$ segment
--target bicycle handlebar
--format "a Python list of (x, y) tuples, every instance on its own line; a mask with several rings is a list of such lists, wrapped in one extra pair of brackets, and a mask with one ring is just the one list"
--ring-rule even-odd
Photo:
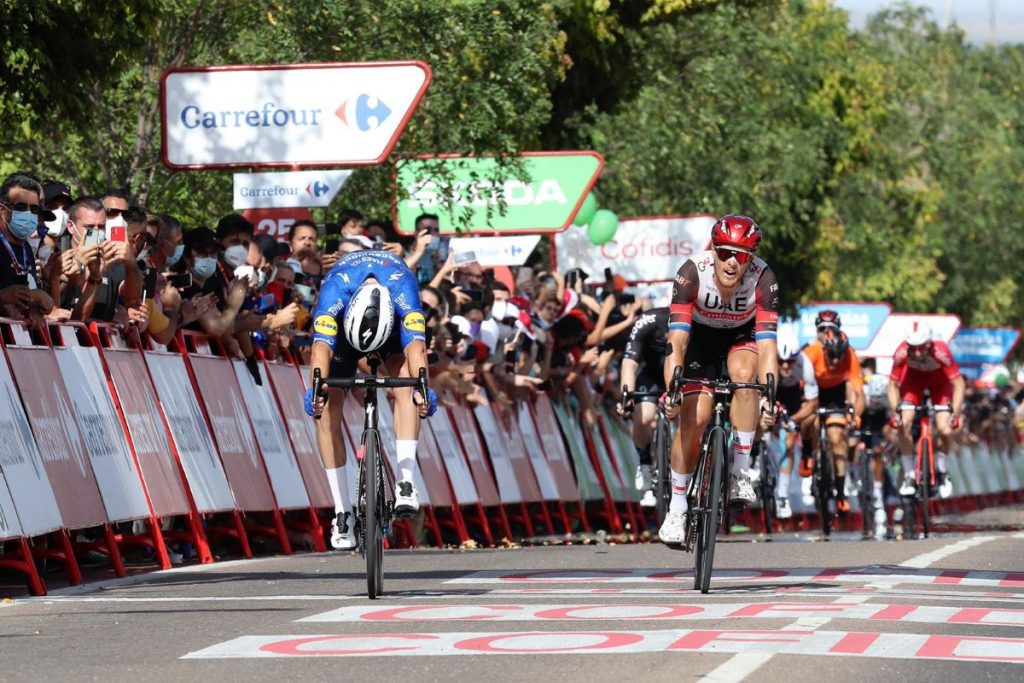
[(750, 389), (763, 393), (768, 401), (769, 411), (774, 411), (776, 394), (775, 375), (768, 372), (765, 383), (752, 382), (748, 383), (733, 382), (726, 379), (711, 380), (700, 378), (683, 378), (681, 366), (676, 366), (673, 375), (669, 388), (667, 400), (671, 406), (675, 404), (675, 398), (682, 389), (685, 384), (696, 384), (710, 388), (716, 393), (726, 393), (730, 394), (737, 390)]
[[(313, 381), (314, 399), (318, 396), (326, 396), (324, 388), (345, 388), (349, 389), (354, 387), (371, 388), (392, 388), (413, 387), (417, 388), (426, 401), (428, 386), (426, 368), (421, 368), (417, 378), (390, 378), (371, 375), (348, 378), (321, 378), (320, 368), (314, 368), (313, 373)], [(318, 421), (321, 417), (322, 410), (315, 410), (314, 416)]]

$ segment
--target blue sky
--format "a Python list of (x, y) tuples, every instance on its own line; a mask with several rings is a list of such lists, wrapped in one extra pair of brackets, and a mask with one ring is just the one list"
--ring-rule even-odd
[[(953, 0), (951, 14), (952, 20), (966, 32), (968, 41), (974, 43), (1001, 42), (1024, 43), (1024, 0)], [(898, 4), (896, 0), (835, 0), (835, 5), (849, 12), (852, 24), (856, 27), (862, 26), (868, 16), (883, 8)], [(941, 22), (945, 16), (948, 0), (912, 0), (912, 4), (929, 8), (935, 21)], [(993, 28), (990, 22), (991, 8), (994, 8), (995, 23)]]

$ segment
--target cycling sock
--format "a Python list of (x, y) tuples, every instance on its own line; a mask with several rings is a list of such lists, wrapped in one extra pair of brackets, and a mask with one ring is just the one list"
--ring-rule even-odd
[(333, 469), (325, 469), (335, 508), (335, 513), (348, 512), (351, 508), (347, 479), (345, 475), (345, 466)]
[(750, 465), (750, 457), (755, 431), (742, 431), (734, 430), (733, 435), (733, 457), (732, 474), (737, 475), (744, 470), (749, 469)]
[(915, 459), (913, 455), (907, 454), (901, 454), (901, 462), (904, 473), (904, 476), (909, 476), (915, 471)]
[(417, 440), (396, 440), (397, 460), (399, 474), (399, 481), (412, 482), (414, 465), (416, 454)]
[(780, 472), (779, 475), (777, 489), (778, 496), (788, 498), (788, 494), (790, 482), (791, 474), (790, 472)]
[(672, 494), (669, 509), (671, 511), (685, 512), (688, 508), (686, 497), (686, 493), (691, 479), (692, 479), (692, 473), (680, 474), (671, 469)]
[(946, 466), (946, 454), (943, 452), (937, 452), (936, 455), (936, 468), (938, 472), (944, 473), (947, 471)]
[(876, 499), (881, 500), (883, 496), (883, 481), (873, 481), (873, 494)]
[(650, 467), (652, 464), (652, 458), (650, 445), (644, 446), (635, 445), (635, 448), (638, 455), (640, 464)]
[(813, 449), (811, 439), (807, 438), (803, 438), (801, 441), (802, 450), (801, 448), (801, 456), (803, 459), (807, 459), (811, 458)]

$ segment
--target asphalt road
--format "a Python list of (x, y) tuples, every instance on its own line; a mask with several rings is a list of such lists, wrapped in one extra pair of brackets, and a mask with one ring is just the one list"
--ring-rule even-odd
[(760, 681), (959, 680), (1024, 680), (1024, 532), (991, 530), (1002, 525), (1024, 529), (1024, 508), (981, 511), (966, 520), (980, 530), (905, 542), (862, 541), (848, 534), (823, 543), (811, 535), (783, 535), (768, 543), (751, 536), (727, 537), (719, 545), (711, 593), (703, 596), (692, 590), (692, 557), (656, 544), (591, 544), (483, 550), (410, 550), (385, 553), (385, 598), (366, 600), (363, 560), (357, 555), (295, 555), (190, 567), (57, 591), (46, 597), (5, 599), (0, 606), (0, 680), (190, 680), (603, 681), (756, 680)]

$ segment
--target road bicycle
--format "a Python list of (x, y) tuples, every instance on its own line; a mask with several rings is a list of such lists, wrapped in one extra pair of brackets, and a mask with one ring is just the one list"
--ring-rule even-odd
[(687, 521), (682, 549), (687, 552), (695, 552), (695, 566), (694, 589), (706, 594), (709, 590), (713, 567), (716, 539), (728, 501), (729, 479), (727, 475), (731, 454), (728, 444), (728, 434), (725, 427), (727, 408), (735, 391), (752, 388), (766, 396), (770, 407), (775, 406), (775, 377), (769, 372), (766, 383), (735, 383), (727, 379), (711, 380), (682, 377), (682, 368), (676, 366), (667, 398), (674, 403), (683, 387), (689, 385), (701, 385), (712, 390), (714, 403), (711, 419), (703, 435), (698, 463), (687, 493), (688, 503)]
[[(378, 423), (378, 389), (417, 387), (422, 397), (427, 397), (427, 371), (422, 367), (418, 378), (383, 378), (376, 375), (380, 360), (370, 356), (371, 375), (348, 378), (322, 378), (319, 369), (313, 369), (313, 396), (320, 396), (324, 387), (351, 389), (355, 387), (364, 389), (364, 423), (361, 441), (363, 452), (359, 471), (355, 520), (355, 531), (359, 550), (366, 560), (367, 594), (370, 599), (375, 599), (383, 594), (383, 540), (390, 535), (394, 512), (394, 483), (383, 460)], [(321, 417), (322, 405), (315, 415), (317, 420)]]
[(941, 412), (950, 412), (951, 408), (947, 405), (934, 406), (926, 395), (921, 404), (916, 406), (912, 404), (900, 404), (899, 410), (914, 408), (920, 434), (917, 440), (915, 452), (915, 462), (916, 480), (914, 493), (909, 496), (901, 496), (903, 512), (903, 537), (913, 536), (916, 524), (919, 518), (921, 528), (920, 537), (928, 538), (931, 530), (931, 500), (934, 496), (937, 486), (937, 478), (934, 457), (934, 447), (932, 435), (932, 428), (935, 414)]
[[(657, 421), (650, 447), (652, 462), (651, 480), (656, 502), (656, 514), (658, 526), (662, 524), (667, 513), (671, 497), (670, 453), (672, 438), (672, 428), (659, 405), (657, 411)], [(651, 397), (660, 398), (662, 392), (647, 392), (629, 391), (625, 385), (621, 393), (620, 406), (630, 406), (630, 412), (636, 399)]]
[(815, 454), (812, 478), (812, 493), (815, 500), (823, 535), (827, 539), (830, 535), (832, 528), (832, 515), (830, 503), (836, 497), (835, 482), (834, 458), (831, 450), (831, 445), (827, 431), (829, 427), (826, 423), (829, 416), (841, 416), (845, 418), (850, 414), (850, 408), (821, 407), (817, 409), (819, 425), (818, 449)]

